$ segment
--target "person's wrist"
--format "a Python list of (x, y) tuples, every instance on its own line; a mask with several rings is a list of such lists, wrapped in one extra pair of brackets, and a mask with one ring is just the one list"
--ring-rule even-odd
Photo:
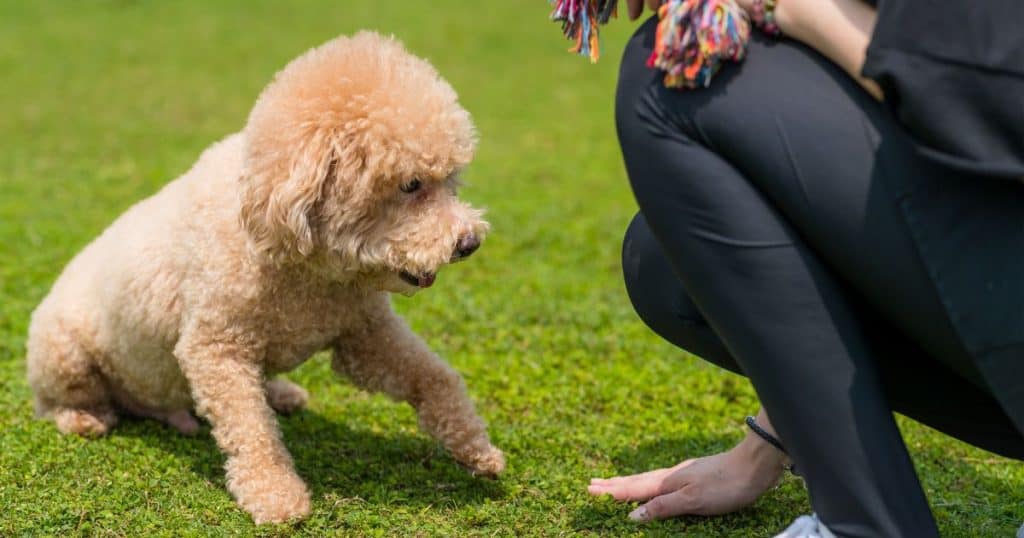
[(789, 461), (788, 457), (782, 452), (749, 430), (744, 438), (733, 450), (735, 456), (746, 472), (747, 478), (753, 487), (764, 490), (777, 483)]
[(752, 24), (767, 35), (774, 37), (778, 37), (781, 33), (780, 29), (775, 20), (775, 10), (778, 0), (752, 0), (751, 6), (747, 11)]

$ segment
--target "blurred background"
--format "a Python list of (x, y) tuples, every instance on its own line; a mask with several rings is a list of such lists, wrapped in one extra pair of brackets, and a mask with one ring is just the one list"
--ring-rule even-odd
[[(632, 507), (585, 495), (589, 477), (637, 472), (725, 449), (742, 437), (742, 418), (758, 408), (747, 381), (687, 356), (656, 338), (635, 318), (622, 285), (619, 255), (622, 234), (636, 209), (622, 167), (613, 124), (614, 87), (621, 48), (636, 23), (616, 19), (602, 34), (603, 59), (597, 64), (570, 54), (545, 0), (217, 1), (0, 1), (0, 507), (0, 535), (329, 535), (609, 535), (768, 536), (810, 509), (800, 480), (790, 477), (751, 508), (721, 519), (686, 518), (640, 527), (625, 519)], [(109, 437), (95, 442), (59, 436), (52, 424), (33, 420), (28, 387), (24, 380), (24, 341), (29, 315), (67, 261), (125, 209), (187, 170), (207, 145), (241, 128), (260, 90), (291, 58), (335, 36), (370, 28), (399, 37), (411, 51), (432, 61), (458, 92), (480, 130), (480, 152), (466, 175), (465, 199), (486, 208), (494, 230), (472, 261), (442, 271), (437, 286), (412, 298), (395, 298), (395, 306), (442, 356), (462, 372), (497, 445), (507, 450), (509, 469), (497, 482), (471, 478), (422, 433), (409, 406), (357, 391), (332, 375), (325, 360), (312, 360), (290, 376), (312, 392), (310, 410), (282, 420), (286, 441), (315, 496), (314, 515), (302, 524), (255, 528), (223, 488), (222, 458), (207, 432), (186, 439), (153, 422), (126, 421)], [(1009, 536), (1024, 518), (1024, 468), (905, 421), (901, 422), (944, 533), (950, 536)]]

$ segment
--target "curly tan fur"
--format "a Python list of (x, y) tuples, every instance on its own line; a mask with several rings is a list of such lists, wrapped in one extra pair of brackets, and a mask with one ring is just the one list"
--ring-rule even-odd
[[(32, 316), (28, 344), (28, 374), (39, 414), (52, 417), (61, 432), (93, 436), (107, 433), (121, 412), (161, 420), (188, 434), (198, 429), (192, 411), (210, 422), (214, 438), (225, 455), (228, 489), (257, 522), (284, 521), (309, 514), (310, 496), (282, 442), (274, 412), (291, 413), (306, 405), (306, 391), (273, 375), (295, 367), (320, 349), (333, 349), (333, 368), (364, 388), (385, 392), (416, 407), (422, 427), (475, 473), (493, 475), (504, 469), (503, 454), (491, 444), (459, 375), (425, 345), (391, 309), (389, 292), (411, 293), (424, 283), (409, 276), (431, 274), (462, 254), (463, 240), (482, 237), (488, 229), (479, 212), (456, 198), (457, 174), (473, 157), (476, 135), (469, 115), (459, 104), (455, 92), (427, 62), (411, 55), (397, 42), (369, 32), (328, 42), (291, 62), (260, 95), (244, 130), (210, 146), (188, 172), (124, 214), (71, 261)], [(423, 186), (408, 193), (415, 179)]]

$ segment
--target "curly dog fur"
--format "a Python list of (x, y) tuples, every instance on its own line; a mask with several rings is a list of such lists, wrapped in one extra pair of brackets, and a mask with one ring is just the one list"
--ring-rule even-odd
[(476, 134), (469, 114), (458, 104), (457, 95), (429, 63), (410, 54), (395, 40), (364, 32), (350, 38), (340, 37), (302, 55), (283, 69), (261, 94), (243, 130), (209, 147), (188, 172), (127, 211), (71, 261), (32, 316), (28, 342), (28, 375), (39, 415), (53, 417), (60, 432), (94, 436), (107, 433), (122, 412), (164, 421), (186, 434), (199, 428), (192, 411), (209, 421), (218, 446), (226, 455), (227, 488), (257, 522), (285, 521), (310, 513), (310, 496), (283, 444), (274, 412), (290, 413), (304, 407), (308, 395), (302, 388), (272, 376), (293, 369), (322, 348), (333, 351), (332, 369), (368, 390), (382, 391), (415, 407), (422, 427), (474, 473), (492, 475), (504, 470), (503, 454), (492, 445), (459, 376), (392, 312), (390, 292), (410, 293), (430, 285), (439, 267), (470, 255), (488, 229), (479, 212), (456, 198), (457, 176), (475, 154)]

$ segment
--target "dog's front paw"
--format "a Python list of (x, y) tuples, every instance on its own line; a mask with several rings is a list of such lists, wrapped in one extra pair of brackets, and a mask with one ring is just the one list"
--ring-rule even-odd
[(256, 524), (277, 523), (301, 519), (309, 515), (311, 508), (310, 495), (306, 486), (300, 478), (293, 473), (265, 473), (245, 479), (236, 479), (229, 484), (229, 488), (236, 498), (239, 505), (250, 514)]
[(474, 475), (496, 478), (505, 468), (505, 460), (503, 452), (499, 449), (489, 443), (485, 449), (477, 453), (469, 454), (459, 462), (463, 465)]

